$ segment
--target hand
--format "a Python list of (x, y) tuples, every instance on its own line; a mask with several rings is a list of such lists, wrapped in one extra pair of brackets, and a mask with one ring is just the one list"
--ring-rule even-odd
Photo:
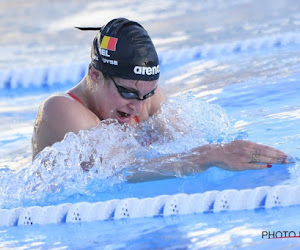
[(213, 164), (224, 169), (235, 171), (247, 170), (250, 169), (262, 169), (273, 166), (270, 164), (285, 164), (289, 163), (287, 160), (287, 155), (283, 152), (274, 148), (255, 143), (250, 141), (237, 140), (230, 143), (222, 145), (218, 145), (216, 151), (215, 156), (216, 160)]

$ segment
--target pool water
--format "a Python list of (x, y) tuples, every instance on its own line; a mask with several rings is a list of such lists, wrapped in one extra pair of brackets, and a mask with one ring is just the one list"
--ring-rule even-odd
[[(115, 1), (113, 9), (109, 1), (90, 1), (88, 5), (81, 0), (68, 9), (57, 0), (50, 5), (46, 2), (13, 0), (1, 2), (2, 29), (0, 69), (0, 208), (8, 208), (52, 205), (85, 201), (94, 202), (133, 197), (142, 198), (181, 193), (192, 194), (215, 190), (238, 189), (252, 189), (262, 186), (276, 186), (284, 184), (292, 187), (299, 183), (300, 106), (298, 100), (300, 76), (300, 5), (291, 1), (224, 1), (187, 1), (183, 2), (165, 1), (163, 5), (156, 0), (146, 7), (137, 1), (124, 5), (122, 1)], [(158, 49), (161, 62), (161, 85), (169, 100), (160, 113), (139, 129), (124, 130), (118, 125), (100, 126), (93, 131), (83, 132), (78, 136), (72, 135), (44, 152), (32, 165), (30, 143), (35, 116), (40, 102), (52, 93), (64, 91), (74, 85), (86, 72), (89, 59), (90, 42), (95, 33), (74, 31), (70, 26), (81, 25), (100, 25), (115, 16), (125, 16), (141, 22), (149, 32)], [(237, 248), (280, 249), (300, 247), (299, 238), (287, 239), (262, 239), (262, 231), (299, 231), (298, 206), (241, 211), (209, 212), (199, 214), (162, 217), (99, 221), (86, 223), (50, 225), (25, 227), (0, 227), (0, 248), (34, 249), (38, 248), (71, 249), (94, 248), (103, 249), (133, 249), (156, 248), (162, 249)], [(156, 156), (189, 151), (191, 148), (208, 143), (227, 142), (237, 138), (249, 140), (275, 147), (287, 152), (296, 162), (287, 166), (275, 165), (270, 169), (255, 171), (232, 172), (214, 168), (191, 176), (133, 184), (126, 182), (125, 174), (130, 170), (131, 157), (147, 161)], [(76, 167), (81, 160), (75, 156), (78, 149), (84, 157), (90, 150), (91, 144), (98, 149), (94, 156), (108, 156), (110, 161), (101, 166), (94, 166), (102, 173), (97, 175), (96, 171), (86, 174)], [(176, 110), (179, 126), (183, 134), (170, 125), (164, 135), (155, 134), (156, 120), (168, 119)], [(150, 134), (158, 139), (149, 147), (141, 146), (141, 141)], [(115, 154), (115, 143), (128, 148)], [(47, 156), (54, 164), (43, 165), (43, 161)], [(38, 169), (42, 175), (42, 181), (35, 176)], [(98, 133), (111, 135), (100, 138)], [(22, 6), (23, 13), (14, 6)], [(153, 168), (159, 172), (159, 164)]]

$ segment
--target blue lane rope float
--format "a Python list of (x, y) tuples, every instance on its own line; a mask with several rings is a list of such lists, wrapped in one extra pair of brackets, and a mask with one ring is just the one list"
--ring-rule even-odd
[(207, 212), (211, 212), (215, 213), (223, 211), (251, 210), (259, 208), (271, 209), (270, 208), (296, 205), (300, 205), (300, 199), (299, 195), (300, 189), (300, 185), (293, 186), (285, 185), (279, 185), (273, 187), (263, 186), (252, 189), (237, 190), (231, 189), (220, 191), (210, 191), (203, 193), (190, 194), (190, 195), (182, 193), (173, 195), (161, 195), (156, 197), (139, 199), (135, 198), (117, 199), (94, 203), (86, 202), (81, 202), (73, 204), (67, 203), (54, 206), (44, 206), (46, 207), (35, 206), (23, 208), (22, 207), (11, 209), (0, 209), (0, 227), (22, 226), (71, 223), (90, 222), (102, 220), (115, 220), (129, 218), (140, 218), (161, 216), (166, 217), (174, 215), (178, 215), (197, 214)]
[[(159, 57), (161, 66), (182, 61), (190, 61), (210, 58), (214, 58), (220, 56), (259, 51), (267, 49), (272, 49), (290, 46), (293, 45), (300, 45), (300, 33), (286, 33), (282, 34), (278, 34), (228, 43), (210, 45), (200, 46), (173, 51), (173, 50), (162, 52)], [(49, 87), (57, 84), (59, 85), (74, 84), (80, 81), (87, 71), (88, 63), (79, 63), (81, 64), (58, 65), (54, 65), (47, 67), (32, 67), (28, 69), (8, 70), (0, 70), (0, 89), (15, 89), (20, 87), (27, 88), (32, 86), (35, 87)]]

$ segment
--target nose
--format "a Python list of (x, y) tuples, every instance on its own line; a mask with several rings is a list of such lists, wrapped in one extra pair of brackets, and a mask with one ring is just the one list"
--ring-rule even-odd
[(142, 110), (143, 105), (144, 101), (142, 101), (134, 99), (135, 100), (131, 100), (131, 101), (128, 105), (130, 109), (134, 110), (136, 114), (139, 114)]

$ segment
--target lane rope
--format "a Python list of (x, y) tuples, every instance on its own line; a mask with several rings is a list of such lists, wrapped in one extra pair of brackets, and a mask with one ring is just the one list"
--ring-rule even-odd
[[(212, 58), (215, 58), (220, 56), (263, 51), (270, 49), (282, 48), (295, 45), (300, 45), (300, 33), (286, 33), (282, 34), (278, 34), (262, 37), (227, 43), (208, 45), (194, 47), (174, 50), (164, 51), (160, 53), (160, 63), (162, 68), (167, 65), (182, 62)], [(53, 65), (42, 67), (34, 67), (10, 70), (0, 70), (0, 89), (14, 90), (18, 88), (43, 87), (50, 87), (56, 85), (65, 85), (78, 83), (88, 71), (88, 62), (83, 63), (77, 63), (66, 65)]]
[(14, 209), (0, 209), (0, 227), (23, 226), (54, 224), (76, 223), (106, 220), (116, 220), (130, 218), (137, 218), (154, 217), (158, 216), (165, 217), (177, 215), (197, 214), (201, 213), (210, 212), (216, 213), (224, 211), (252, 210), (259, 208), (270, 209), (270, 208), (300, 205), (300, 185), (293, 186), (285, 185), (279, 185), (273, 187), (263, 186), (252, 189), (237, 190), (235, 189), (229, 189), (221, 191), (208, 191), (203, 193), (189, 194), (182, 193), (173, 195), (162, 195), (155, 197), (139, 199), (137, 198), (116, 199), (100, 202), (91, 203), (89, 202), (81, 202), (73, 204), (66, 203), (55, 206), (46, 206), (42, 207), (38, 206), (13, 208)]

